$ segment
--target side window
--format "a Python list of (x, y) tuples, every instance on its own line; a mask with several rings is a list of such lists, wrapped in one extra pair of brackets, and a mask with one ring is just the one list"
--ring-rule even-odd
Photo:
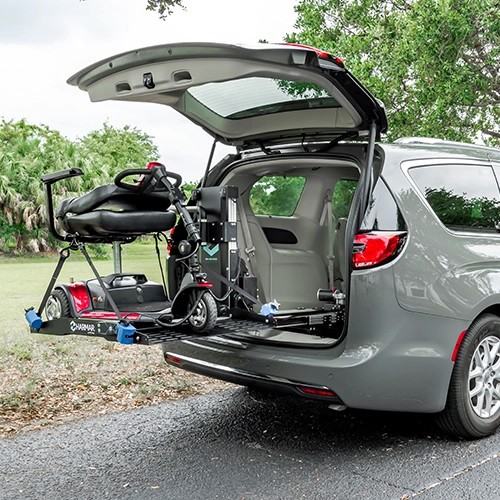
[(254, 214), (258, 215), (281, 216), (292, 216), (297, 206), (303, 191), (305, 184), (305, 178), (296, 176), (292, 177), (282, 176), (264, 176), (258, 182), (254, 184), (250, 192), (250, 205)]
[(406, 231), (406, 224), (398, 207), (393, 197), (382, 178), (379, 178), (373, 190), (372, 197), (362, 222), (360, 230), (365, 231)]
[(335, 184), (332, 195), (332, 212), (335, 219), (337, 220), (341, 218), (347, 218), (348, 216), (352, 200), (358, 181), (359, 180), (343, 179), (338, 179)]
[(495, 231), (495, 227), (500, 221), (500, 192), (492, 168), (487, 166), (447, 165), (412, 168), (409, 173), (442, 223), (451, 229), (460, 230)]

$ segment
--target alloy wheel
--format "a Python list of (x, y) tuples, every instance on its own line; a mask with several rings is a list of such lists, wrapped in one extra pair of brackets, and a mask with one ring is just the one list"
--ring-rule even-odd
[(496, 414), (500, 408), (500, 339), (495, 336), (487, 336), (477, 346), (472, 357), (469, 369), (469, 398), (473, 411), (481, 418), (490, 418)]

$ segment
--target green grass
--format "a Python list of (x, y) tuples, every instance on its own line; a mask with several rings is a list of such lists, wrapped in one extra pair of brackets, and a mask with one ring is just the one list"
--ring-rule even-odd
[[(4, 342), (17, 339), (21, 341), (28, 333), (28, 328), (24, 316), (24, 309), (32, 306), (37, 309), (57, 263), (58, 255), (49, 257), (20, 258), (12, 257), (0, 257), (0, 285), (3, 289), (2, 298), (0, 302), (0, 351), (6, 347)], [(123, 246), (123, 272), (142, 272), (151, 280), (161, 283), (161, 276), (155, 251), (154, 244), (149, 243), (135, 243)], [(64, 265), (58, 281), (62, 283), (69, 282), (72, 278), (76, 281), (93, 277), (90, 269), (81, 255), (74, 251)], [(113, 263), (111, 259), (94, 261), (96, 266), (102, 276), (113, 272)], [(162, 263), (165, 269), (165, 249), (162, 248)]]

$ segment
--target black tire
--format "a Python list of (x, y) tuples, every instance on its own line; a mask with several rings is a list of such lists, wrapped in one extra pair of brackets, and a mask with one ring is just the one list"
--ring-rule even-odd
[[(209, 292), (202, 292), (197, 309), (193, 315), (188, 320), (190, 328), (199, 333), (211, 331), (215, 326), (217, 319), (217, 305), (215, 300)], [(196, 295), (196, 299), (200, 296)]]
[[(472, 359), (479, 345), (488, 338), (500, 340), (500, 318), (492, 314), (484, 314), (476, 319), (469, 328), (463, 340), (458, 353), (452, 375), (445, 409), (436, 417), (437, 423), (445, 432), (456, 437), (467, 439), (476, 439), (488, 436), (494, 432), (500, 424), (500, 408), (496, 408), (490, 417), (479, 416), (474, 409), (474, 403), (470, 393), (471, 385), (476, 385), (476, 381), (471, 382), (469, 377), (472, 366)], [(492, 365), (500, 359), (498, 353), (485, 370), (492, 370)], [(500, 383), (493, 378), (489, 383), (495, 387), (500, 389)], [(480, 375), (482, 387), (488, 385)], [(474, 401), (479, 405), (479, 400)], [(480, 407), (484, 407), (482, 401)]]
[(71, 317), (71, 309), (68, 297), (64, 291), (60, 289), (55, 289), (51, 294), (47, 303), (46, 310), (46, 314), (49, 320), (49, 317), (50, 301), (54, 300), (58, 302), (60, 306), (60, 310), (61, 314), (60, 317)]

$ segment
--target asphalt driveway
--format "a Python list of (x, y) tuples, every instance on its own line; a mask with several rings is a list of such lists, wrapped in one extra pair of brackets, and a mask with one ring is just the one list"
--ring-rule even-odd
[(132, 498), (195, 499), (398, 498), (500, 498), (498, 479), (500, 448), (500, 434), (477, 442), (454, 441), (439, 433), (426, 416), (353, 411), (336, 413), (317, 403), (278, 397), (272, 398), (251, 397), (243, 388), (123, 413), (93, 418), (49, 429), (0, 440), (0, 499), (51, 499)]

